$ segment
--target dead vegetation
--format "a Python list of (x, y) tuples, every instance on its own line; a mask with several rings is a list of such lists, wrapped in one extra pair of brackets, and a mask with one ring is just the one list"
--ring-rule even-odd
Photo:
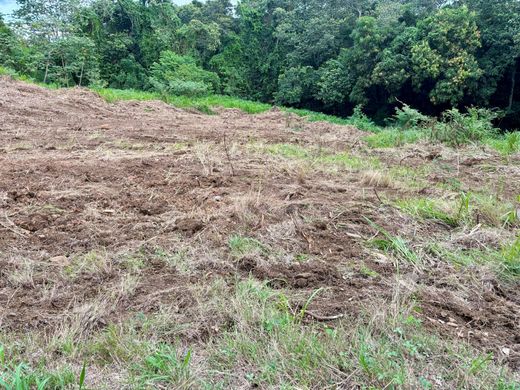
[(44, 379), (51, 388), (73, 387), (85, 362), (88, 388), (350, 388), (366, 386), (393, 388), (516, 388), (520, 363), (520, 242), (519, 236), (520, 156), (481, 155), (477, 146), (457, 150), (421, 143), (393, 149), (370, 149), (361, 141), (363, 133), (354, 128), (323, 123), (307, 123), (277, 110), (253, 116), (234, 110), (222, 110), (211, 116), (179, 110), (159, 102), (123, 102), (109, 105), (92, 93), (81, 89), (50, 91), (4, 78), (0, 80), (0, 319), (0, 379), (9, 384), (16, 379), (17, 367), (31, 386)]

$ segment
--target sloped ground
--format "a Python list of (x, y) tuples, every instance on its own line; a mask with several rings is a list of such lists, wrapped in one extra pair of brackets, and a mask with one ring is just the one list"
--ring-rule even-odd
[[(277, 110), (251, 116), (236, 110), (219, 110), (217, 116), (177, 109), (160, 102), (122, 102), (110, 105), (90, 91), (81, 89), (52, 91), (4, 78), (0, 80), (0, 344), (13, 362), (22, 361), (41, 370), (78, 372), (87, 361), (87, 386), (94, 388), (146, 387), (295, 388), (353, 387), (367, 385), (411, 388), (486, 387), (513, 382), (520, 368), (520, 293), (514, 247), (519, 227), (517, 212), (520, 189), (520, 155), (505, 158), (478, 146), (458, 150), (422, 143), (395, 149), (370, 150), (363, 140), (366, 134), (354, 128), (323, 123), (313, 123)], [(265, 368), (243, 344), (236, 344), (242, 334), (282, 334), (286, 320), (295, 334), (316, 337), (318, 345), (345, 346), (345, 352), (329, 350), (323, 355), (307, 352), (315, 373), (308, 378), (291, 371), (293, 355), (287, 355), (288, 366)], [(378, 337), (407, 346), (407, 327), (437, 339), (435, 348), (419, 343), (409, 350), (378, 355)], [(371, 364), (364, 357), (363, 346), (354, 350), (362, 329), (371, 329)], [(425, 212), (424, 201), (452, 207), (453, 222), (442, 214)], [(255, 317), (268, 306), (274, 317)], [(446, 348), (456, 343), (467, 355)], [(172, 344), (181, 353), (163, 353)], [(348, 358), (340, 365), (336, 360), (344, 352)], [(298, 350), (299, 339), (287, 342)], [(377, 359), (397, 363), (388, 367)], [(355, 328), (354, 336), (341, 332)]]

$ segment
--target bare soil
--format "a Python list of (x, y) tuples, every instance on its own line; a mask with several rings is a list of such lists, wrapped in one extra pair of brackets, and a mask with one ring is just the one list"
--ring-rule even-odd
[[(90, 323), (90, 331), (124, 320), (136, 312), (155, 312), (164, 304), (175, 306), (179, 315), (189, 316), (194, 301), (182, 287), (224, 276), (230, 282), (251, 276), (293, 292), (295, 305), (317, 288), (327, 288), (311, 304), (310, 310), (318, 316), (355, 315), (368, 305), (383, 305), (391, 299), (397, 285), (416, 294), (419, 317), (443, 337), (461, 338), (520, 369), (520, 289), (517, 283), (502, 281), (479, 270), (463, 271), (446, 261), (433, 258), (424, 270), (406, 263), (397, 268), (394, 261), (366, 244), (378, 234), (369, 221), (409, 241), (415, 249), (432, 240), (468, 246), (467, 232), (457, 232), (439, 223), (417, 220), (393, 207), (391, 201), (416, 195), (441, 196), (440, 184), (456, 179), (465, 190), (500, 189), (500, 197), (511, 200), (520, 194), (520, 156), (513, 156), (507, 161), (488, 149), (470, 148), (458, 151), (424, 143), (386, 150), (369, 150), (362, 139), (367, 134), (352, 127), (309, 122), (275, 109), (259, 115), (249, 115), (237, 110), (219, 109), (216, 115), (205, 115), (192, 110), (181, 110), (160, 102), (123, 102), (109, 104), (88, 89), (49, 90), (4, 78), (0, 78), (0, 327), (6, 331), (51, 330), (90, 304), (108, 299), (107, 292), (120, 285), (128, 253), (145, 261), (136, 290), (113, 303), (104, 315)], [(400, 167), (416, 171), (428, 166), (421, 188), (372, 182), (364, 169), (328, 169), (263, 152), (258, 146), (282, 143), (348, 153), (363, 158), (378, 158), (385, 168)], [(266, 247), (238, 257), (227, 244), (233, 235), (253, 237)], [(200, 341), (226, 324), (219, 316), (201, 321), (184, 336)], [(187, 252), (186, 269), (168, 266), (157, 257), (157, 248), (173, 253)], [(78, 272), (74, 268), (93, 252), (104, 260)], [(518, 233), (507, 229), (497, 239), (498, 244)], [(453, 242), (456, 232), (467, 238)]]

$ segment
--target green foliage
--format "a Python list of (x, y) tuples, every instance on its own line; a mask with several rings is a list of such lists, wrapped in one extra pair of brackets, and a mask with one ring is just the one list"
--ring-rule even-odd
[(396, 108), (396, 112), (394, 116), (395, 125), (403, 129), (414, 129), (422, 127), (432, 119), (421, 113), (417, 110), (412, 108), (407, 104), (403, 104), (403, 108)]
[(362, 130), (370, 131), (375, 132), (379, 131), (380, 129), (363, 111), (361, 105), (358, 105), (354, 108), (352, 116), (349, 119), (350, 124)]
[(520, 132), (511, 132), (501, 136), (486, 139), (485, 142), (490, 146), (505, 156), (508, 156), (518, 152), (520, 152)]
[(420, 130), (401, 130), (401, 128), (389, 128), (377, 132), (364, 138), (365, 142), (367, 142), (368, 146), (372, 148), (384, 148), (399, 147), (410, 143), (414, 143), (421, 139), (425, 136), (424, 132)]
[(15, 78), (17, 75), (16, 71), (10, 68), (2, 66), (0, 66), (0, 76), (9, 76)]
[(276, 101), (281, 104), (298, 105), (313, 98), (313, 88), (316, 81), (315, 72), (312, 67), (307, 66), (305, 67), (297, 67), (288, 69), (287, 71), (280, 75), (278, 85), (278, 90), (275, 95)]
[(198, 56), (206, 60), (210, 58), (211, 54), (214, 54), (220, 45), (220, 31), (218, 23), (213, 22), (206, 24), (196, 19), (192, 19), (189, 23), (184, 25), (177, 30), (178, 41), (177, 44), (178, 52), (185, 54), (185, 55)]
[(327, 106), (332, 106), (340, 104), (346, 100), (348, 95), (352, 88), (352, 81), (347, 68), (341, 60), (331, 59), (319, 69), (319, 80), (318, 80), (315, 94), (316, 98), (322, 101)]
[(18, 41), (16, 37), (9, 27), (3, 22), (2, 16), (0, 13), (0, 65), (7, 66), (15, 66), (17, 61), (16, 60), (16, 50), (18, 46)]
[(49, 43), (47, 57), (40, 65), (39, 73), (43, 73), (43, 82), (55, 83), (63, 86), (96, 84), (100, 80), (99, 62), (95, 45), (89, 38), (72, 36)]
[[(213, 351), (207, 360), (211, 372), (218, 373), (241, 370), (249, 386), (263, 388), (317, 388), (336, 387), (346, 378), (353, 383), (361, 383), (370, 388), (383, 388), (391, 382), (397, 388), (430, 388), (434, 386), (425, 378), (431, 378), (431, 366), (438, 358), (451, 369), (434, 371), (435, 378), (453, 388), (482, 384), (481, 380), (493, 372), (493, 362), (488, 359), (453, 342), (445, 343), (427, 334), (412, 305), (406, 306), (397, 301), (392, 302), (393, 312), (380, 307), (377, 314), (366, 315), (372, 320), (365, 321), (365, 314), (357, 324), (347, 320), (334, 322), (333, 326), (313, 321), (307, 315), (309, 311), (308, 303), (316, 298), (322, 289), (309, 293), (302, 303), (302, 308), (295, 310), (284, 290), (272, 290), (267, 284), (247, 279), (236, 284), (234, 297), (226, 306), (231, 307), (234, 326), (215, 338)], [(487, 386), (493, 387), (503, 378), (494, 376)], [(222, 388), (230, 387), (228, 379), (223, 378)], [(214, 377), (210, 376), (209, 383), (213, 383)], [(345, 374), (336, 378), (339, 371)]]
[(267, 146), (267, 151), (270, 153), (288, 158), (294, 158), (303, 159), (310, 158), (312, 154), (310, 151), (302, 147), (292, 144), (275, 144)]
[[(64, 86), (85, 85), (123, 89), (154, 90), (166, 96), (199, 97), (219, 93), (270, 104), (274, 102), (304, 109), (306, 113), (323, 111), (344, 117), (353, 113), (352, 118), (342, 122), (375, 132), (379, 129), (373, 124), (390, 120), (397, 102), (406, 102), (393, 117), (397, 127), (407, 130), (433, 125), (421, 112), (436, 117), (446, 110), (446, 117), (437, 127), (434, 138), (455, 145), (480, 139), (479, 130), (460, 130), (456, 111), (468, 107), (502, 108), (507, 115), (504, 126), (510, 128), (520, 123), (517, 71), (520, 67), (520, 23), (510, 16), (520, 12), (520, 4), (514, 0), (466, 0), (442, 6), (442, 2), (363, 0), (348, 2), (332, 2), (285, 0), (261, 1), (243, 0), (234, 6), (227, 0), (215, 0), (177, 6), (168, 1), (109, 0), (79, 1), (23, 0), (11, 23), (0, 21), (0, 66), (7, 67), (35, 81)], [(417, 133), (386, 133), (370, 139), (371, 146), (380, 147), (413, 142)], [(512, 137), (501, 143), (491, 143), (505, 155), (512, 154), (518, 143)], [(324, 120), (317, 114), (302, 114), (313, 120)], [(199, 105), (199, 110), (209, 113), (211, 105)], [(359, 115), (358, 105), (363, 105), (364, 116)], [(341, 123), (340, 119), (327, 117), (326, 120)]]
[(113, 103), (118, 101), (133, 100), (143, 101), (152, 100), (161, 100), (161, 94), (154, 92), (148, 92), (136, 90), (127, 90), (104, 88), (91, 88), (96, 92), (104, 99), (108, 102)]
[(504, 247), (502, 250), (502, 255), (504, 259), (504, 264), (507, 271), (515, 276), (520, 277), (520, 236), (514, 243), (509, 246)]
[(396, 202), (397, 206), (407, 213), (421, 218), (439, 221), (452, 227), (465, 226), (473, 227), (475, 225), (482, 224), (494, 227), (513, 227), (518, 226), (520, 221), (518, 219), (515, 206), (511, 203), (490, 194), (467, 193), (461, 192), (457, 198), (448, 200), (427, 198), (420, 198), (401, 200)]
[(265, 149), (268, 153), (286, 158), (303, 160), (320, 167), (334, 170), (341, 169), (349, 169), (358, 170), (376, 168), (380, 167), (380, 161), (374, 158), (364, 159), (354, 156), (349, 153), (345, 152), (334, 153), (330, 151), (322, 149), (312, 148), (307, 149), (293, 144), (272, 144), (265, 147)]
[[(351, 118), (343, 118), (322, 113), (303, 109), (287, 108), (283, 108), (284, 112), (292, 113), (305, 118), (311, 122), (327, 122), (340, 125), (353, 125)], [(374, 124), (371, 122), (372, 126)]]
[(204, 70), (198, 66), (193, 58), (185, 56), (178, 55), (171, 51), (166, 51), (161, 54), (159, 61), (151, 66), (150, 84), (158, 91), (166, 95), (203, 96), (219, 90), (219, 80), (216, 74)]
[(467, 113), (462, 113), (454, 107), (443, 114), (442, 121), (432, 126), (431, 133), (431, 138), (436, 141), (442, 142), (452, 146), (458, 146), (474, 142), (482, 141), (489, 138), (496, 136), (497, 131), (492, 122), (499, 117), (499, 113), (486, 109), (470, 108)]
[(433, 104), (447, 103), (456, 104), (464, 98), (465, 93), (471, 93), (482, 74), (475, 56), (477, 49), (481, 46), (480, 37), (476, 21), (476, 14), (469, 11), (467, 7), (463, 6), (459, 8), (443, 8), (433, 15), (417, 23), (417, 35), (418, 41), (412, 47), (412, 66), (414, 73), (412, 78), (416, 86), (420, 89), (427, 82), (433, 82), (433, 87), (428, 94)]
[(411, 214), (422, 218), (436, 220), (444, 223), (450, 226), (455, 227), (460, 225), (460, 221), (463, 209), (461, 206), (459, 215), (453, 211), (450, 204), (442, 201), (426, 198), (419, 198), (417, 199), (411, 199), (398, 201), (397, 204), (401, 209)]
[(70, 387), (77, 383), (77, 378), (73, 372), (68, 368), (52, 372), (44, 370), (35, 369), (24, 363), (14, 364), (16, 363), (8, 363), (6, 353), (2, 346), (0, 346), (0, 387), (5, 390), (25, 390), (34, 389), (38, 390), (51, 389), (65, 389)]

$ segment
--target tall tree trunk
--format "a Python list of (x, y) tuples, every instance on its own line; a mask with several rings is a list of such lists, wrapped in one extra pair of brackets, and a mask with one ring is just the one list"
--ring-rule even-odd
[(44, 84), (48, 83), (47, 82), (49, 68), (50, 62), (50, 52), (47, 52), (46, 57), (46, 65), (44, 79)]
[(515, 59), (515, 61), (512, 72), (511, 81), (511, 86), (509, 98), (509, 102), (507, 110), (509, 113), (511, 110), (513, 105), (515, 88), (516, 84), (516, 77), (518, 62), (519, 61)]
[(82, 82), (82, 80), (84, 72), (85, 61), (83, 61), (82, 65), (81, 72), (79, 80), (79, 85), (81, 88)]
[(49, 65), (49, 60), (47, 60), (45, 71), (45, 73), (43, 83), (46, 84), (47, 82), (48, 73)]
[(66, 86), (69, 87), (68, 74), (66, 67), (66, 64), (64, 59), (62, 55), (62, 67), (65, 77), (66, 82)]

